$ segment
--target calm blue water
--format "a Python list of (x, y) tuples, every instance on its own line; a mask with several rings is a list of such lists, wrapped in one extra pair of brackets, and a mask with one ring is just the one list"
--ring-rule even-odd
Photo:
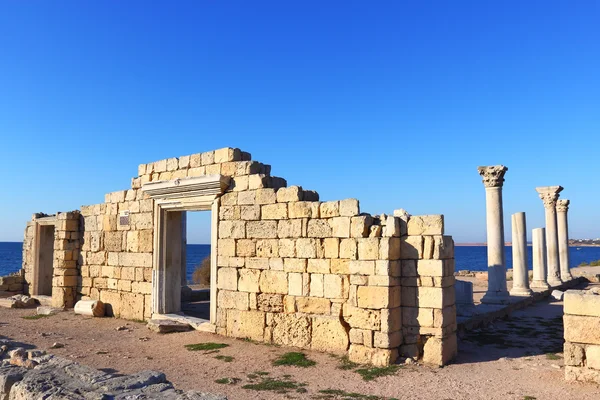
[[(485, 246), (455, 246), (456, 270), (466, 270), (483, 271), (487, 270), (487, 250)], [(22, 262), (22, 243), (18, 242), (0, 242), (0, 276), (7, 275), (20, 269)], [(210, 245), (198, 244), (190, 244), (187, 248), (187, 279), (191, 282), (191, 277), (195, 267), (206, 257), (210, 254)], [(600, 260), (600, 247), (582, 247), (578, 251), (576, 247), (570, 247), (570, 257), (571, 267), (576, 266), (584, 262)], [(506, 254), (507, 268), (512, 268), (512, 254), (511, 247), (506, 247)], [(531, 270), (532, 256), (532, 248), (528, 246), (529, 262), (529, 267)]]

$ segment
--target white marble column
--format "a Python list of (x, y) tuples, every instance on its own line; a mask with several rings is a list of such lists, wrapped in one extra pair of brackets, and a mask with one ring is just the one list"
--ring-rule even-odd
[(486, 293), (481, 300), (484, 303), (498, 304), (507, 302), (509, 298), (506, 281), (505, 246), (503, 219), (502, 188), (504, 180), (504, 176), (508, 168), (501, 165), (495, 166), (482, 166), (478, 167), (478, 172), (482, 176), (484, 185), (486, 190), (486, 213), (487, 235), (488, 271), (488, 288)]
[(550, 287), (546, 281), (547, 275), (547, 262), (546, 264), (547, 253), (545, 237), (545, 228), (537, 228), (532, 231), (533, 274), (533, 279), (530, 286), (532, 288), (548, 289)]
[(558, 200), (556, 208), (557, 212), (558, 241), (561, 281), (569, 281), (573, 278), (570, 272), (569, 245), (568, 223), (568, 219), (567, 215), (570, 201), (565, 199), (563, 200)]
[(512, 249), (513, 271), (513, 284), (509, 295), (518, 296), (528, 296), (532, 294), (532, 292), (529, 287), (529, 281), (527, 255), (527, 244), (526, 217), (524, 212), (520, 212), (512, 215), (511, 221), (512, 223)]
[(564, 188), (560, 186), (537, 187), (536, 189), (544, 204), (545, 209), (546, 231), (547, 259), (547, 282), (552, 286), (557, 286), (561, 284), (559, 255), (557, 226), (556, 205), (559, 194)]

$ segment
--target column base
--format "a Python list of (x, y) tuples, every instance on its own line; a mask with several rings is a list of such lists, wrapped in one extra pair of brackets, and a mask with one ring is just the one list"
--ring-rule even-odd
[(573, 276), (570, 274), (566, 275), (561, 275), (561, 279), (563, 282), (567, 282), (571, 280), (573, 280)]
[(552, 287), (556, 287), (562, 285), (563, 283), (564, 282), (559, 279), (554, 279), (556, 280), (548, 280), (548, 284)]
[(520, 288), (516, 287), (518, 288), (512, 288), (510, 291), (510, 295), (513, 296), (528, 296), (532, 295), (533, 292), (528, 288)]
[(501, 291), (503, 292), (498, 291), (490, 292), (489, 291), (481, 298), (481, 303), (488, 304), (505, 304), (509, 303), (510, 299), (508, 291)]
[(547, 282), (540, 280), (535, 280), (531, 282), (530, 285), (531, 288), (548, 289), (550, 288), (550, 286)]

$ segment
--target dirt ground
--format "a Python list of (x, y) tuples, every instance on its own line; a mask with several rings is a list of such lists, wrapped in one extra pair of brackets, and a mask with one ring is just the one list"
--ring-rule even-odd
[[(541, 302), (487, 328), (464, 335), (459, 342), (459, 356), (453, 364), (443, 368), (414, 365), (402, 366), (392, 375), (366, 382), (354, 369), (340, 370), (341, 360), (330, 355), (309, 351), (303, 351), (317, 365), (306, 368), (271, 365), (280, 354), (299, 350), (253, 343), (195, 331), (184, 333), (161, 335), (149, 331), (143, 323), (107, 318), (95, 319), (64, 312), (53, 316), (30, 320), (21, 317), (35, 315), (35, 310), (0, 309), (0, 338), (5, 337), (97, 368), (129, 373), (147, 369), (161, 370), (179, 389), (192, 389), (225, 394), (231, 399), (273, 399), (286, 398), (309, 399), (343, 399), (342, 393), (358, 393), (370, 399), (380, 398), (457, 400), (462, 399), (544, 399), (600, 399), (600, 387), (594, 384), (565, 383), (562, 362), (562, 302)], [(269, 382), (269, 378), (291, 383), (292, 388), (283, 393), (272, 391), (256, 391), (244, 385)], [(225, 343), (229, 346), (213, 352), (187, 350), (184, 345), (205, 342)], [(65, 344), (64, 348), (49, 349), (54, 342)], [(217, 356), (231, 356), (234, 360), (227, 362)], [(214, 382), (225, 378), (235, 378), (226, 383)], [(117, 331), (123, 325), (128, 330)]]

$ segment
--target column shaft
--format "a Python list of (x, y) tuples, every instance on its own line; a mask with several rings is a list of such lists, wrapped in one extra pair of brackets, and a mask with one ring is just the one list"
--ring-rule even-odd
[(556, 209), (557, 213), (558, 242), (559, 254), (560, 272), (561, 280), (566, 281), (573, 279), (570, 270), (569, 245), (568, 222), (568, 208), (570, 201), (568, 200), (558, 200)]
[(531, 287), (534, 288), (548, 289), (549, 287), (546, 280), (547, 274), (547, 269), (546, 262), (547, 252), (545, 238), (545, 228), (537, 228), (532, 230), (533, 269), (533, 279), (531, 283)]
[(527, 256), (526, 217), (524, 212), (520, 212), (512, 215), (511, 221), (512, 223), (512, 248), (513, 270), (513, 285), (510, 294), (516, 296), (527, 296), (531, 294), (531, 290), (529, 288), (529, 282)]
[(546, 208), (545, 214), (546, 220), (546, 234), (547, 256), (547, 282), (553, 286), (559, 286), (562, 282), (560, 278), (560, 271), (557, 227), (556, 210), (553, 206), (552, 208)]

